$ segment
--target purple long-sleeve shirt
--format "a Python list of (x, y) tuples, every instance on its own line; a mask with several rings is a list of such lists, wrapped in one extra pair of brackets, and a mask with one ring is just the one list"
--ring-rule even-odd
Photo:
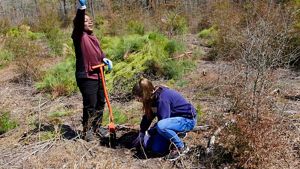
[(101, 49), (100, 44), (98, 40), (94, 35), (86, 33), (84, 30), (85, 13), (85, 9), (78, 9), (74, 21), (74, 27), (72, 35), (73, 43), (75, 48), (76, 60), (76, 78), (80, 78), (99, 79), (98, 75), (95, 70), (92, 69), (92, 66), (95, 66), (101, 64), (105, 55)]
[[(174, 90), (164, 87), (160, 87), (159, 92), (158, 94), (157, 92), (157, 98), (155, 102), (154, 101), (153, 109), (157, 109), (156, 113), (155, 111), (153, 112), (156, 116), (158, 119), (158, 121), (168, 118), (173, 117), (184, 117), (189, 118), (191, 119), (196, 117), (196, 110), (193, 105), (184, 98), (181, 94)], [(140, 125), (141, 129), (141, 132), (145, 132), (149, 127), (150, 126), (152, 121), (148, 120), (147, 116), (143, 116), (143, 118)]]

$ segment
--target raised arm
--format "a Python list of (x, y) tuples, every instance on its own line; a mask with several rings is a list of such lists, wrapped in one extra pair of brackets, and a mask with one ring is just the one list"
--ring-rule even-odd
[(73, 39), (80, 38), (82, 36), (84, 29), (85, 14), (86, 4), (86, 0), (79, 0), (79, 4), (77, 12), (75, 17), (73, 21), (74, 27), (73, 31), (72, 36)]

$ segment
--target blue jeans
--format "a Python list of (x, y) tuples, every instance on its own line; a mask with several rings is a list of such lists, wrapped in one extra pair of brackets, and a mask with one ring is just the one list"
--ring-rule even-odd
[(169, 118), (163, 119), (158, 122), (156, 127), (159, 134), (168, 140), (169, 140), (173, 143), (174, 143), (177, 148), (183, 148), (184, 146), (183, 142), (181, 140), (176, 133), (181, 132), (186, 132), (190, 131), (195, 127), (196, 123), (196, 119), (190, 119), (182, 117), (173, 117)]

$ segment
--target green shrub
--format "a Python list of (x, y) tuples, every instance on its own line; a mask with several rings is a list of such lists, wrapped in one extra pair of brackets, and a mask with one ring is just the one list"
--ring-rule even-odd
[(128, 23), (127, 30), (128, 32), (134, 34), (144, 35), (145, 33), (145, 28), (143, 24), (137, 21), (131, 21)]
[(12, 37), (18, 37), (22, 35), (21, 31), (16, 27), (13, 27), (7, 31), (6, 35)]
[[(100, 18), (99, 21), (95, 20), (94, 22), (97, 22), (93, 24), (95, 24), (95, 26), (93, 30), (93, 34), (97, 37), (100, 42), (102, 42), (105, 34), (106, 28), (107, 30), (106, 25), (102, 25), (105, 24), (102, 22), (105, 22), (101, 19), (104, 19), (100, 16), (97, 16), (99, 17), (95, 17), (97, 18), (95, 19)], [(68, 37), (67, 37), (68, 39), (71, 35)], [(100, 45), (102, 45), (101, 43)]]
[(42, 132), (40, 135), (40, 141), (44, 141), (48, 140), (53, 139), (57, 136), (57, 132), (56, 134), (55, 131), (45, 131), (47, 132)]
[(176, 82), (176, 86), (180, 87), (181, 88), (188, 85), (188, 81), (184, 80), (181, 80)]
[(147, 36), (133, 35), (128, 35), (130, 36), (126, 36), (119, 38), (114, 38), (107, 37), (109, 38), (104, 38), (103, 41), (102, 45), (105, 50), (106, 48), (106, 55), (111, 59), (115, 61), (119, 61), (124, 60), (124, 56), (127, 52), (128, 53), (140, 52), (141, 50), (147, 42), (148, 41)]
[(186, 33), (188, 29), (186, 18), (182, 16), (175, 12), (171, 12), (167, 14), (165, 22), (166, 26), (166, 28), (169, 34), (173, 35)]
[(199, 31), (198, 35), (201, 39), (202, 38), (211, 38), (215, 36), (217, 32), (215, 28), (215, 26), (211, 27), (207, 29), (203, 29), (200, 33)]
[(104, 17), (100, 15), (96, 15), (95, 19), (94, 20), (94, 24), (96, 29), (98, 30), (102, 28), (101, 26), (104, 25), (105, 21)]
[[(143, 44), (135, 48), (132, 47), (134, 43), (129, 40), (125, 40), (129, 37), (130, 40), (132, 36), (129, 36), (123, 37), (123, 41), (132, 42), (130, 43), (120, 43), (122, 44), (119, 48), (125, 48), (124, 44), (131, 44), (131, 48), (129, 49), (139, 49), (134, 51), (136, 52), (129, 53), (125, 60), (115, 63), (114, 69), (111, 73), (107, 75), (107, 82), (109, 90), (114, 94), (120, 96), (126, 94), (130, 92), (132, 87), (137, 80), (141, 76), (148, 75), (152, 76), (169, 78), (167, 79), (175, 78), (177, 79), (181, 77), (183, 73), (194, 65), (192, 62), (182, 60), (180, 61), (175, 61), (170, 59), (170, 55), (178, 51), (183, 49), (180, 43), (175, 42), (170, 40), (164, 36), (158, 33), (153, 32), (143, 36), (134, 35), (139, 38), (140, 44)], [(107, 52), (111, 58), (115, 58), (112, 53)]]
[(5, 49), (9, 51), (15, 55), (15, 58), (22, 58), (28, 56), (32, 57), (39, 56), (42, 50), (42, 48), (41, 44), (37, 43), (35, 40), (42, 37), (43, 35), (44, 34), (36, 33), (30, 31), (30, 27), (25, 25), (21, 25), (20, 27), (14, 27), (8, 30), (6, 34), (7, 38), (7, 40), (4, 46)]
[(47, 32), (45, 32), (45, 35), (48, 40), (49, 46), (54, 55), (56, 55), (61, 56), (63, 51), (63, 45), (67, 38), (68, 37), (70, 37), (70, 35), (63, 32), (62, 32), (60, 28), (54, 28), (52, 29), (51, 29)]
[(207, 29), (204, 29), (198, 33), (198, 36), (201, 38), (207, 39), (208, 40), (207, 43), (208, 46), (212, 46), (216, 43), (218, 36), (218, 32), (216, 28), (216, 26), (213, 26)]
[(4, 66), (11, 61), (14, 60), (14, 56), (13, 53), (6, 49), (1, 49), (0, 52), (0, 68)]
[(175, 52), (180, 51), (184, 50), (183, 49), (183, 45), (178, 42), (174, 40), (170, 40), (166, 45), (164, 49), (167, 51), (170, 56), (172, 56)]
[(206, 53), (205, 52), (202, 48), (195, 48), (197, 49), (193, 50), (192, 58), (195, 59), (199, 58), (203, 58), (203, 55), (204, 57)]
[[(116, 124), (123, 124), (127, 122), (128, 120), (128, 119), (127, 115), (122, 112), (121, 110), (117, 109), (113, 109), (113, 110), (114, 122)], [(108, 125), (109, 123), (109, 113), (107, 109), (104, 113), (103, 118), (103, 125)]]
[(197, 116), (197, 120), (199, 123), (202, 119), (202, 115), (203, 117), (204, 113), (201, 106), (199, 105), (196, 106)]
[(64, 95), (69, 95), (73, 93), (75, 91), (77, 91), (77, 86), (75, 80), (74, 72), (76, 71), (74, 70), (75, 64), (75, 58), (73, 57), (68, 57), (65, 61), (57, 65), (52, 69), (48, 70), (42, 80), (36, 84), (37, 89), (41, 91), (53, 93), (52, 94), (53, 97)]
[(40, 42), (35, 39), (43, 37), (43, 34), (31, 32), (29, 26), (25, 25), (21, 25), (21, 26), (9, 29), (6, 34), (6, 40), (2, 50), (9, 51), (4, 54), (14, 60), (17, 67), (17, 73), (21, 75), (19, 77), (17, 80), (21, 83), (25, 82), (26, 84), (30, 84), (34, 81), (38, 79), (40, 76), (39, 66), (41, 65), (39, 57), (45, 54), (43, 46)]
[[(111, 73), (107, 75), (107, 82), (110, 90), (115, 94), (128, 93), (138, 77), (140, 75), (147, 71), (150, 72), (158, 72), (161, 70), (154, 70), (157, 69), (152, 67), (147, 63), (152, 62), (159, 64), (157, 65), (162, 65), (163, 61), (168, 58), (168, 54), (164, 49), (164, 47), (168, 41), (167, 37), (150, 34), (152, 37), (156, 36), (156, 39), (149, 39), (150, 35), (140, 36), (140, 38), (145, 43), (137, 48), (132, 48), (136, 45), (127, 45), (132, 47), (130, 49), (139, 49), (137, 52), (129, 53), (126, 59), (116, 63), (115, 62), (114, 69)], [(121, 43), (124, 44), (133, 44), (131, 43)], [(132, 36), (129, 36), (129, 39), (131, 39)], [(124, 36), (123, 39), (127, 39)], [(124, 40), (128, 42), (130, 40)], [(122, 48), (126, 48), (124, 45)], [(115, 56), (110, 56), (113, 58)], [(137, 36), (139, 35), (134, 35)]]
[(2, 34), (6, 34), (9, 29), (11, 26), (10, 22), (8, 18), (1, 18), (0, 21), (0, 29), (1, 27), (0, 32)]
[(29, 39), (33, 41), (33, 40), (37, 40), (43, 38), (44, 36), (44, 34), (42, 33), (37, 32), (33, 32), (29, 29), (31, 29), (31, 27), (27, 25), (20, 25), (22, 26), (18, 26), (20, 27), (18, 28), (20, 32), (22, 32), (23, 35), (21, 36), (24, 36)]
[(58, 111), (50, 112), (48, 115), (48, 117), (53, 118), (67, 116), (71, 113), (69, 111), (61, 110), (62, 111)]
[(183, 75), (184, 74), (191, 70), (195, 67), (195, 63), (193, 61), (189, 60), (169, 60), (165, 62), (164, 62), (163, 66), (163, 70), (164, 76), (168, 78), (169, 79), (173, 79), (177, 80), (181, 78)]
[(0, 135), (9, 131), (9, 130), (13, 129), (17, 126), (17, 122), (13, 120), (11, 120), (8, 112), (6, 112), (1, 115), (0, 116)]
[(31, 40), (23, 37), (13, 37), (8, 40), (7, 41), (5, 45), (5, 49), (9, 51), (14, 55), (16, 59), (28, 56), (34, 57), (39, 55), (42, 49), (42, 47), (38, 44), (33, 43)]
[(164, 42), (166, 41), (166, 37), (162, 34), (157, 32), (150, 32), (148, 35), (148, 39), (150, 40)]

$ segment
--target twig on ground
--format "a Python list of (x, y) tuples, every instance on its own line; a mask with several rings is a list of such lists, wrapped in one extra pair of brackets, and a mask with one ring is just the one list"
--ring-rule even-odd
[(207, 146), (206, 153), (209, 154), (213, 153), (214, 147), (215, 142), (216, 138), (223, 129), (228, 126), (236, 122), (234, 121), (236, 120), (231, 119), (230, 121), (225, 123), (224, 125), (220, 127), (214, 132), (212, 136), (208, 142)]
[(86, 157), (88, 153), (93, 157), (95, 157), (95, 156), (92, 151), (92, 149), (93, 149), (97, 146), (99, 146), (97, 144), (93, 146), (90, 148), (89, 148), (80, 140), (81, 145), (85, 148), (87, 152), (84, 153), (84, 154), (80, 159), (78, 163), (78, 164), (79, 165), (75, 164), (76, 166), (80, 166), (81, 161)]
[[(3, 167), (4, 167), (10, 164), (17, 162), (19, 163), (22, 162), (27, 159), (32, 155), (36, 154), (37, 152), (41, 151), (52, 143), (53, 142), (48, 140), (47, 142), (40, 142), (23, 147), (25, 146), (23, 146), (19, 148), (19, 150), (13, 152), (9, 151), (8, 153), (1, 153), (0, 158), (1, 156), (1, 159), (6, 156), (13, 157), (12, 160), (2, 166)], [(27, 154), (25, 157), (24, 154)], [(31, 149), (31, 153), (30, 151)]]

